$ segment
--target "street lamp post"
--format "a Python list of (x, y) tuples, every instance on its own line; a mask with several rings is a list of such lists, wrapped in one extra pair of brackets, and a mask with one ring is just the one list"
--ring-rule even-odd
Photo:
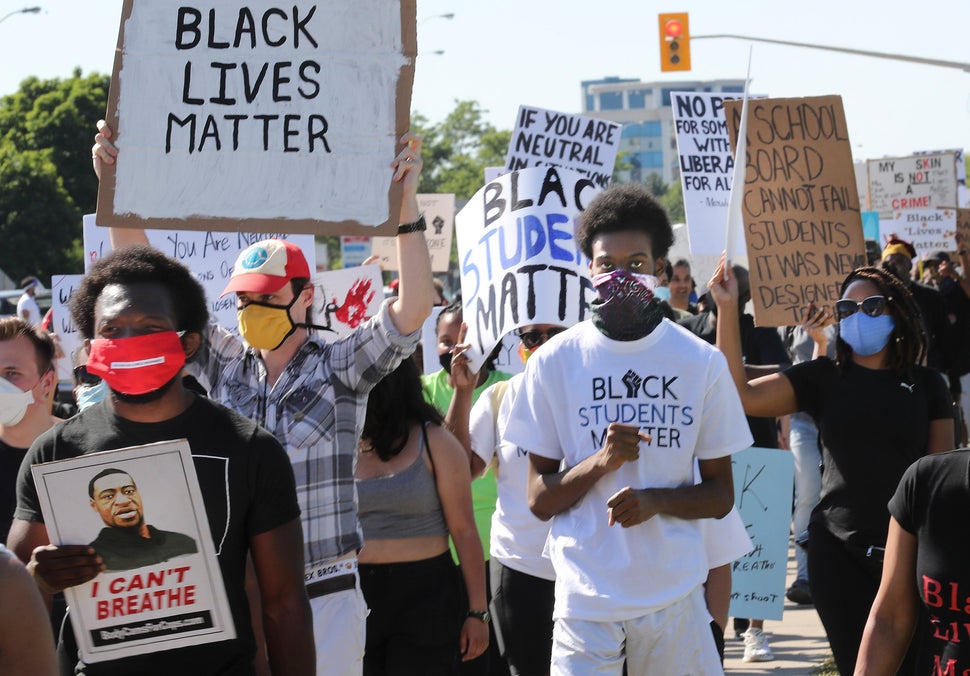
[(1, 23), (12, 16), (19, 14), (36, 14), (40, 12), (42, 8), (39, 6), (34, 6), (32, 7), (27, 7), (16, 10), (9, 13), (0, 18), (0, 23)]

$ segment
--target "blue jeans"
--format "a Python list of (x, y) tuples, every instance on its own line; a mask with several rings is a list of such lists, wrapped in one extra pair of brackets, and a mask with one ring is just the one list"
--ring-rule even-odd
[[(821, 453), (819, 445), (818, 430), (810, 416), (803, 413), (792, 414), (790, 421), (790, 448), (794, 458), (794, 476), (795, 498), (793, 513), (793, 532), (797, 539), (808, 527), (811, 513), (819, 499), (821, 487)], [(797, 578), (809, 580), (807, 554), (803, 548), (795, 547), (795, 553), (797, 568)]]

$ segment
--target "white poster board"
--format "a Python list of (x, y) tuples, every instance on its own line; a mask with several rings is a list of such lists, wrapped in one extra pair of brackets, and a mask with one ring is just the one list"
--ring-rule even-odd
[(180, 440), (84, 455), (75, 458), (36, 465), (31, 468), (50, 540), (55, 545), (91, 543), (92, 548), (125, 525), (109, 525), (99, 513), (99, 506), (115, 486), (111, 475), (105, 478), (105, 494), (102, 498), (96, 481), (94, 496), (89, 495), (89, 483), (105, 470), (117, 469), (134, 481), (145, 523), (166, 533), (166, 549), (150, 553), (118, 547), (99, 551), (108, 570), (86, 583), (65, 589), (75, 634), (83, 661), (97, 662), (235, 638), (236, 633), (188, 441)]
[[(432, 272), (448, 272), (453, 239), (455, 211), (455, 194), (418, 194), (417, 198), (419, 209), (425, 218), (427, 226), (425, 236), (431, 261)], [(399, 270), (395, 237), (373, 237), (371, 241), (371, 253), (380, 257), (380, 262), (384, 270)]]
[(401, 191), (388, 166), (399, 151), (399, 139), (409, 127), (410, 99), (416, 49), (415, 0), (333, 0), (323, 3), (301, 0), (281, 4), (268, 0), (221, 0), (217, 3), (178, 0), (124, 1), (107, 113), (119, 154), (116, 164), (106, 166), (99, 189), (98, 224), (124, 227), (298, 232), (321, 234), (374, 234), (375, 227), (388, 234), (396, 228)]
[(923, 259), (928, 254), (935, 251), (955, 252), (956, 248), (957, 209), (914, 209), (894, 212), (892, 220), (879, 220), (880, 244), (884, 245), (893, 234), (912, 244), (917, 253), (917, 259)]
[(869, 209), (886, 216), (895, 211), (913, 209), (931, 209), (941, 207), (954, 208), (958, 206), (956, 153), (949, 151), (935, 154), (926, 154), (896, 158), (884, 158), (867, 161), (869, 196)]
[[(221, 327), (238, 334), (235, 294), (219, 298), (229, 281), (235, 261), (240, 252), (252, 244), (268, 238), (286, 239), (295, 243), (303, 252), (311, 271), (315, 270), (316, 255), (313, 236), (278, 233), (255, 233), (198, 231), (145, 230), (150, 244), (162, 252), (186, 265), (196, 276), (205, 291), (210, 313)], [(85, 271), (89, 271), (92, 264), (111, 251), (107, 228), (95, 226), (95, 215), (85, 215), (83, 219), (83, 238)]]
[(83, 275), (52, 275), (52, 301), (53, 319), (52, 330), (56, 336), (57, 344), (63, 355), (57, 359), (57, 375), (59, 381), (71, 382), (73, 378), (72, 354), (82, 346), (83, 339), (73, 322), (70, 310), (70, 301), (74, 291), (83, 279)]
[[(675, 92), (671, 94), (671, 105), (675, 124), (686, 220), (688, 225), (690, 251), (692, 256), (720, 256), (727, 240), (728, 209), (735, 163), (723, 105), (724, 101), (742, 98), (721, 93)], [(729, 239), (734, 243), (729, 256), (732, 261), (747, 256), (742, 223), (738, 218), (735, 235)], [(750, 95), (748, 99), (765, 98)]]
[(314, 287), (314, 300), (312, 312), (313, 324), (327, 328), (316, 331), (325, 341), (349, 334), (367, 319), (377, 314), (384, 299), (382, 278), (380, 267), (374, 263), (364, 266), (360, 266), (329, 271), (315, 275), (312, 280)]
[(788, 541), (792, 512), (792, 496), (794, 476), (794, 459), (789, 451), (752, 447), (731, 456), (735, 491), (735, 502), (753, 544), (753, 550), (732, 564), (732, 590), (730, 606), (730, 616), (762, 619), (782, 619), (788, 555)]
[(595, 185), (604, 188), (610, 183), (621, 138), (622, 124), (589, 117), (552, 111), (523, 105), (519, 109), (505, 163), (505, 172), (540, 166), (551, 166), (572, 169), (580, 172), (592, 180)]
[(524, 325), (546, 323), (569, 326), (586, 318), (589, 302), (594, 294), (589, 278), (588, 261), (576, 247), (575, 218), (600, 191), (589, 178), (578, 172), (552, 167), (536, 167), (503, 175), (478, 191), (456, 218), (464, 320), (468, 327), (466, 339), (472, 345), (467, 353), (472, 370), (478, 371), (486, 357), (507, 332)]

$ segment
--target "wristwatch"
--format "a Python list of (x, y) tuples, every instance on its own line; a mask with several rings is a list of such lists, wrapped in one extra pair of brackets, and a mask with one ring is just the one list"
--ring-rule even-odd
[(477, 619), (486, 624), (489, 623), (491, 618), (490, 613), (488, 610), (479, 611), (469, 610), (466, 617), (472, 617)]

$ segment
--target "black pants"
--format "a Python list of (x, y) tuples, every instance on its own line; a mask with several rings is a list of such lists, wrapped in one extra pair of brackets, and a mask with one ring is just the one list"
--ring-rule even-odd
[[(836, 537), (822, 524), (814, 522), (809, 525), (808, 563), (810, 587), (814, 604), (825, 629), (840, 674), (854, 674), (858, 653), (867, 619), (878, 590), (882, 570), (881, 557), (866, 557), (866, 547), (850, 544)], [(898, 674), (913, 674), (915, 667), (915, 649), (911, 646)]]
[[(477, 658), (459, 664), (459, 675), (464, 676), (510, 676), (508, 665), (499, 653), (498, 644), (494, 622), (489, 622), (489, 645), (487, 650)], [(487, 601), (491, 609), (492, 593), (490, 568), (492, 563), (490, 559), (485, 561), (486, 571), (486, 583)]]
[(554, 593), (555, 582), (530, 575), (505, 566), (493, 558), (490, 562), (490, 570), (493, 614), (499, 650), (507, 662), (512, 676), (542, 676), (550, 672), (552, 642)]
[(359, 571), (362, 591), (370, 611), (367, 621), (363, 674), (370, 676), (389, 674), (423, 676), (455, 674), (458, 666), (460, 633), (464, 618), (463, 581), (448, 551), (434, 558), (414, 562), (385, 564), (360, 564)]

